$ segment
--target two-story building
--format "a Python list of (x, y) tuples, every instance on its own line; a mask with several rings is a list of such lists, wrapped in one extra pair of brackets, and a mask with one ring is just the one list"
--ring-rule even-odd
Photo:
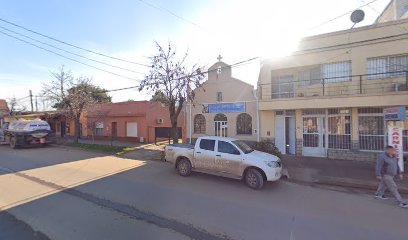
[(194, 102), (187, 104), (187, 138), (194, 140), (201, 136), (209, 135), (236, 138), (248, 141), (257, 141), (258, 137), (258, 115), (256, 97), (254, 90), (254, 86), (238, 79), (232, 77), (232, 70), (231, 66), (221, 61), (220, 55), (218, 61), (208, 69), (208, 78), (200, 87), (193, 90), (195, 94)]
[[(290, 56), (274, 60), (267, 59), (262, 61), (258, 84), (260, 102), (259, 102), (261, 129), (261, 137), (273, 140), (282, 153), (344, 159), (373, 160), (387, 143), (387, 123), (384, 119), (383, 109), (392, 106), (408, 106), (408, 19), (404, 17), (408, 14), (394, 8), (408, 6), (408, 1), (392, 1), (392, 2), (373, 25), (308, 37), (301, 40), (298, 50)], [(405, 125), (404, 138), (404, 151), (408, 151), (408, 120), (397, 124)]]

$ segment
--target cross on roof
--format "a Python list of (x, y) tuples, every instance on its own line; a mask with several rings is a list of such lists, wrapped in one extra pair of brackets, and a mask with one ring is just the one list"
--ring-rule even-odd
[(220, 54), (217, 58), (220, 63), (221, 61), (223, 57), (222, 57)]

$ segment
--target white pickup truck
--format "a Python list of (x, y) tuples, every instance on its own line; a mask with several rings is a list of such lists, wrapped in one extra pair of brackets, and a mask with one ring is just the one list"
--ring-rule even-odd
[(280, 180), (282, 168), (281, 160), (276, 156), (266, 153), (254, 150), (242, 141), (231, 138), (209, 136), (198, 138), (195, 145), (181, 144), (174, 144), (165, 146), (165, 160), (174, 164), (181, 176), (188, 176), (193, 171), (201, 172), (226, 177), (244, 180), (249, 187), (254, 189), (258, 189), (262, 188), (264, 181), (275, 181)]

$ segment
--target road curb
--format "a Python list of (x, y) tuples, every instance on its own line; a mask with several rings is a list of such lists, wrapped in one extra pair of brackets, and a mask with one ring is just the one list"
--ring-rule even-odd
[[(307, 181), (296, 179), (287, 178), (286, 180), (290, 182), (296, 183), (311, 184), (322, 185), (339, 187), (350, 188), (359, 189), (363, 189), (372, 191), (376, 191), (378, 186), (379, 185), (360, 183), (352, 183), (344, 181), (337, 181), (325, 180)], [(399, 192), (403, 194), (408, 194), (408, 188), (403, 187), (399, 187)]]

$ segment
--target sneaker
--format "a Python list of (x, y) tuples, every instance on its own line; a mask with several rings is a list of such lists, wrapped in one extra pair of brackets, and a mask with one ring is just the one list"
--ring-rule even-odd
[(408, 208), (408, 204), (406, 203), (401, 203), (400, 202), (399, 207), (404, 208)]
[(385, 195), (375, 195), (376, 200), (377, 199), (386, 200), (389, 198), (385, 197)]

